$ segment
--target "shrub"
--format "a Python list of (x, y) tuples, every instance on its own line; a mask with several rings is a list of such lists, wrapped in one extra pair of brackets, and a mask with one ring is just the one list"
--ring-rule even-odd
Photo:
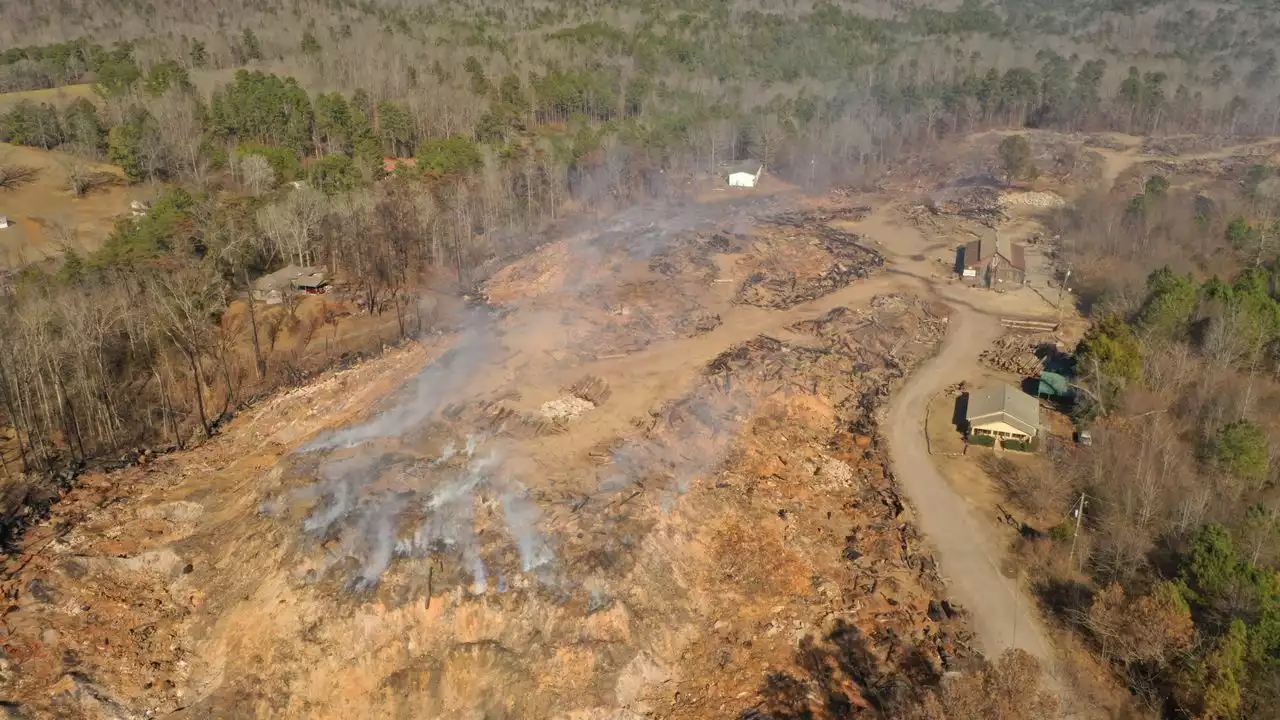
[(987, 447), (994, 447), (995, 443), (995, 438), (987, 435), (971, 435), (968, 440), (969, 444)]
[(1007, 439), (1002, 442), (1002, 446), (1004, 449), (1024, 452), (1030, 452), (1035, 449), (1035, 445), (1034, 441), (1027, 441), (1027, 442), (1011, 439)]

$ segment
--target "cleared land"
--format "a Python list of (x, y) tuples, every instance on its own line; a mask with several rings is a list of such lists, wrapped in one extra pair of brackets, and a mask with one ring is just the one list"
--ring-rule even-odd
[[(8, 217), (11, 226), (0, 230), (0, 268), (15, 268), (59, 256), (66, 246), (87, 253), (98, 249), (109, 234), (116, 220), (130, 215), (130, 201), (149, 196), (148, 187), (128, 187), (119, 167), (91, 162), (62, 153), (0, 143), (0, 165), (17, 165), (35, 168), (38, 173), (33, 181), (16, 188), (0, 190), (0, 214)], [(116, 176), (119, 183), (96, 188), (84, 197), (76, 197), (68, 187), (68, 168), (77, 163)]]
[[(353, 717), (359, 715), (449, 717), (477, 711), (499, 716), (699, 718), (785, 710), (835, 717), (840, 703), (863, 703), (869, 690), (839, 660), (861, 652), (889, 680), (921, 658), (933, 670), (964, 669), (973, 648), (1025, 647), (1053, 662), (1030, 597), (1001, 570), (1002, 536), (943, 481), (924, 447), (924, 406), (945, 386), (972, 374), (1005, 315), (1053, 316), (1054, 306), (1031, 287), (1001, 294), (973, 289), (951, 279), (953, 250), (970, 217), (919, 209), (910, 179), (880, 192), (810, 199), (757, 196), (680, 208), (636, 208), (586, 232), (551, 243), (490, 279), (486, 303), (454, 317), (450, 331), (265, 401), (204, 446), (109, 475), (91, 476), (28, 535), (4, 586), (17, 607), (7, 615), (13, 698), (35, 713), (70, 716), (180, 711), (189, 716)], [(934, 353), (945, 334), (942, 354), (890, 400), (892, 388)], [(971, 612), (952, 618), (952, 598)]]
[(44, 89), (4, 93), (0, 93), (0, 113), (23, 101), (29, 101), (35, 103), (50, 103), (58, 107), (64, 107), (79, 98), (85, 98), (97, 102), (99, 98), (93, 90), (93, 84), (84, 83)]

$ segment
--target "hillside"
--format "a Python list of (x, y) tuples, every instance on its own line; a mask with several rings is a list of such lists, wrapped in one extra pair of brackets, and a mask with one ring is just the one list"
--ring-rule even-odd
[[(922, 555), (891, 476), (886, 474), (871, 413), (901, 374), (929, 354), (945, 327), (945, 309), (895, 292), (904, 283), (876, 273), (876, 254), (856, 249), (854, 234), (828, 235), (826, 250), (796, 255), (789, 244), (824, 236), (820, 219), (776, 227), (766, 199), (694, 208), (664, 217), (639, 210), (544, 248), (493, 277), (485, 291), (505, 304), (457, 319), (457, 330), (274, 398), (241, 416), (205, 445), (111, 475), (87, 477), (25, 541), (24, 568), (10, 583), (24, 600), (7, 617), (15, 661), (11, 697), (33, 712), (92, 717), (152, 710), (196, 717), (254, 714), (306, 717), (403, 714), (446, 718), (473, 711), (515, 716), (646, 714), (688, 718), (789, 705), (770, 674), (789, 673), (801, 684), (828, 683), (795, 647), (812, 641), (826, 653), (864, 652), (872, 666), (846, 677), (845, 702), (914, 705), (908, 698), (877, 697), (879, 678), (916, 672), (910, 663), (959, 669), (979, 660), (961, 620), (932, 615), (946, 598), (932, 558)], [(762, 271), (810, 278), (817, 300), (806, 301), (725, 295)], [(863, 267), (833, 284), (823, 278), (861, 253)], [(749, 234), (724, 237), (722, 227), (758, 223)]]

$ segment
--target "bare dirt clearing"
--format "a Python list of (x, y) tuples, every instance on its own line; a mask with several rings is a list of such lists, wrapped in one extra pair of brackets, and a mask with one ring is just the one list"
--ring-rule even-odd
[[(0, 164), (30, 166), (39, 171), (34, 181), (17, 188), (0, 190), (0, 214), (9, 217), (10, 227), (0, 230), (0, 269), (19, 267), (61, 255), (65, 246), (84, 253), (99, 249), (118, 218), (130, 216), (130, 201), (142, 197), (147, 193), (146, 188), (130, 188), (125, 185), (123, 173), (115, 166), (90, 163), (61, 153), (0, 143)], [(86, 197), (76, 198), (68, 186), (68, 167), (73, 163), (84, 164), (95, 170), (119, 177), (118, 184), (94, 189)]]
[[(447, 717), (480, 710), (502, 716), (623, 716), (706, 717), (779, 701), (762, 684), (768, 672), (788, 673), (804, 684), (820, 680), (790, 661), (799, 637), (825, 634), (836, 617), (858, 632), (890, 668), (921, 652), (940, 668), (962, 667), (969, 652), (964, 628), (938, 609), (945, 595), (875, 450), (871, 409), (883, 402), (892, 381), (929, 354), (945, 326), (939, 310), (897, 293), (904, 280), (874, 273), (876, 254), (819, 222), (758, 223), (748, 240), (760, 255), (719, 239), (750, 210), (724, 205), (731, 217), (624, 215), (602, 234), (555, 243), (494, 278), (486, 290), (495, 303), (434, 350), (412, 348), (268, 402), (198, 451), (89, 483), (59, 507), (60, 518), (27, 538), (42, 553), (24, 572), (43, 579), (7, 621), (36, 634), (11, 638), (20, 669), (9, 681), (36, 708), (73, 717), (178, 709), (192, 717), (252, 714), (341, 717), (402, 714)], [(780, 311), (735, 301), (761, 275), (815, 279), (806, 302), (783, 288)], [(545, 414), (575, 392), (596, 399), (575, 413)], [(126, 505), (111, 502), (119, 487), (150, 486)], [(417, 371), (418, 379), (380, 404), (372, 400)], [(681, 324), (692, 307), (721, 320)], [(320, 453), (290, 454), (305, 437)], [(382, 409), (363, 424), (350, 422), (369, 407)]]

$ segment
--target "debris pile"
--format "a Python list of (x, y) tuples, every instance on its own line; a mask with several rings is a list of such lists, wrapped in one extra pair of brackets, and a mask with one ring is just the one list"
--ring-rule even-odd
[(595, 406), (603, 405), (611, 395), (611, 389), (606, 381), (596, 376), (588, 375), (565, 389), (568, 393)]
[[(854, 280), (868, 277), (885, 263), (881, 254), (860, 244), (858, 235), (826, 225), (831, 219), (840, 217), (839, 213), (788, 213), (772, 217), (762, 229), (765, 238), (755, 245), (748, 276), (736, 295), (736, 303), (783, 310), (824, 296), (849, 285)], [(862, 208), (848, 211), (851, 216), (860, 216)]]
[[(946, 325), (941, 313), (910, 296), (877, 296), (869, 310), (836, 309), (821, 318), (789, 327), (803, 339), (792, 343), (761, 336), (726, 351), (707, 366), (708, 379), (718, 388), (758, 396), (754, 422), (735, 444), (717, 487), (741, 497), (732, 504), (777, 508), (775, 520), (716, 534), (712, 546), (724, 550), (718, 578), (722, 597), (736, 597), (742, 587), (770, 587), (796, 595), (836, 621), (856, 624), (871, 640), (871, 651), (882, 661), (893, 666), (901, 646), (917, 648), (937, 669), (956, 669), (975, 655), (970, 636), (953, 624), (933, 558), (920, 552), (923, 543), (913, 526), (903, 520), (904, 504), (874, 445), (875, 412), (893, 380), (931, 354)], [(756, 635), (751, 648), (732, 647), (733, 657), (757, 657), (779, 644), (777, 637), (811, 638), (827, 631), (830, 626), (802, 620), (795, 601), (780, 600), (766, 620), (763, 637)], [(779, 525), (785, 542), (766, 568), (743, 558), (771, 555), (762, 543)], [(833, 551), (839, 555), (823, 564), (794, 567), (792, 558), (828, 558)], [(714, 641), (698, 651), (711, 661), (718, 650)]]
[(1023, 192), (1007, 193), (1001, 196), (1000, 201), (1004, 207), (1021, 206), (1044, 208), (1060, 207), (1065, 206), (1066, 202), (1062, 197), (1054, 193), (1048, 192), (1027, 191)]
[(947, 187), (933, 194), (928, 205), (930, 211), (938, 215), (953, 215), (979, 221), (989, 226), (1005, 219), (1000, 191), (994, 186), (983, 184), (972, 184)]
[(593, 403), (579, 397), (570, 395), (545, 402), (540, 409), (542, 416), (555, 421), (562, 421), (574, 418), (595, 408)]
[(724, 322), (719, 314), (703, 310), (699, 310), (679, 319), (677, 326), (678, 333), (685, 337), (692, 337), (707, 333), (719, 327)]
[(1145, 156), (1178, 156), (1186, 154), (1209, 152), (1239, 144), (1249, 139), (1236, 136), (1222, 135), (1183, 135), (1179, 136), (1153, 137), (1144, 137), (1140, 153)]
[(1100, 148), (1115, 151), (1123, 151), (1129, 148), (1128, 144), (1112, 136), (1104, 134), (1087, 135), (1083, 143), (1085, 147)]
[(1013, 332), (1000, 337), (991, 348), (983, 351), (980, 356), (980, 362), (985, 366), (997, 371), (1027, 377), (1038, 377), (1042, 366), (1043, 348), (1047, 346), (1056, 347), (1056, 339), (1050, 334), (1030, 334)]

